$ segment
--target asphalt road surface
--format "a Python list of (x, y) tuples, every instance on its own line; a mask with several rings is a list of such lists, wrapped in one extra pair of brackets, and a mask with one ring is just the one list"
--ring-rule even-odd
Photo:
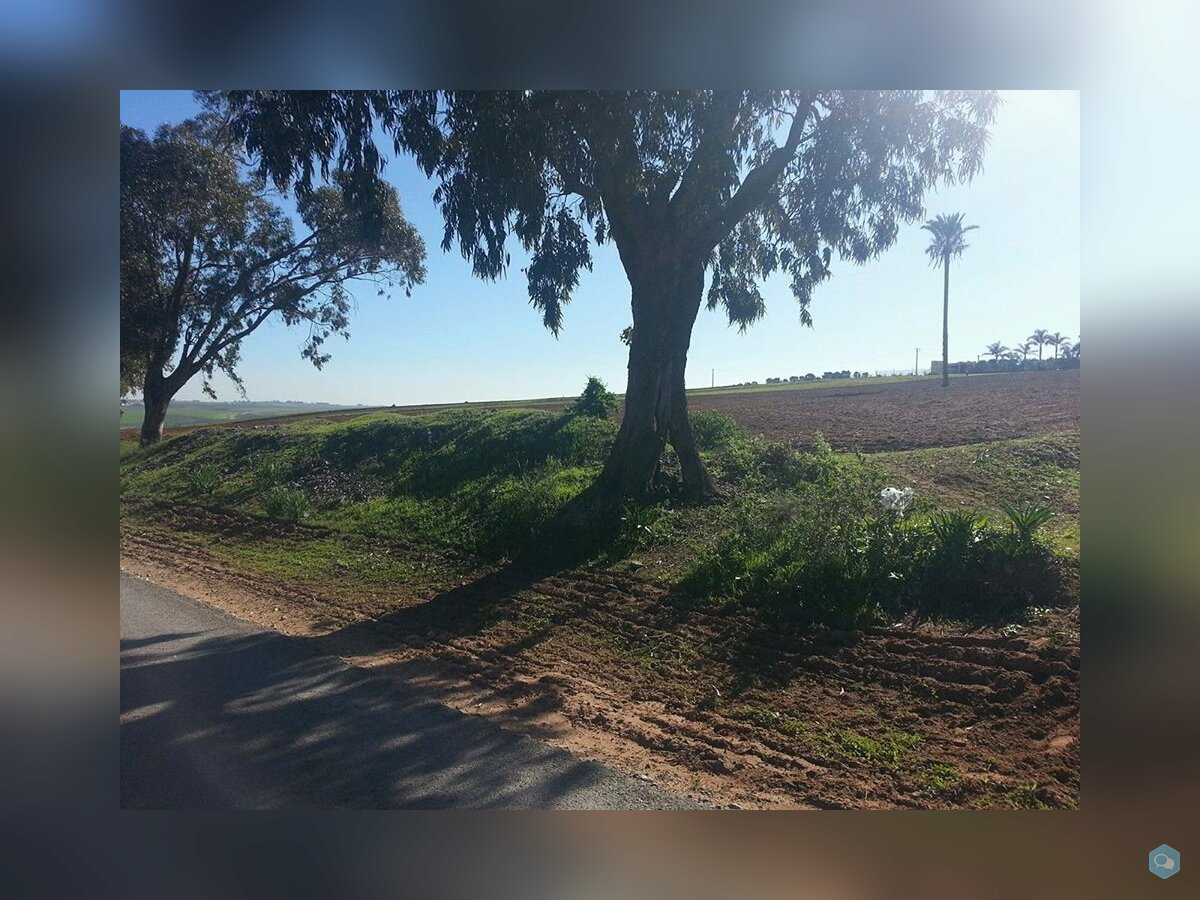
[(608, 809), (695, 808), (698, 804), (526, 737), (506, 732), (480, 717), (468, 716), (420, 695), (418, 691), (319, 653), (306, 641), (262, 630), (144, 580), (121, 573), (121, 800), (123, 808), (603, 808)]

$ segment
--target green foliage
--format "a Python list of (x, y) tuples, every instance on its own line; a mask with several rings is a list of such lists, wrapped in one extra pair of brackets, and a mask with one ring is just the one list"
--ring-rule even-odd
[[(615, 421), (513, 408), (500, 410), (458, 409), (422, 416), (375, 414), (344, 422), (308, 421), (271, 429), (205, 428), (149, 448), (121, 453), (122, 500), (178, 501), (184, 479), (217, 476), (222, 506), (286, 521), (306, 521), (359, 540), (409, 542), (500, 560), (564, 545), (580, 559), (617, 558), (653, 545), (685, 567), (688, 590), (751, 610), (765, 621), (854, 626), (882, 618), (955, 618), (982, 622), (1016, 616), (1028, 606), (1055, 606), (1069, 572), (1036, 536), (1044, 513), (1014, 506), (1030, 540), (1013, 521), (994, 529), (969, 512), (944, 512), (915, 501), (902, 516), (878, 502), (886, 473), (874, 458), (836, 452), (823, 440), (807, 452), (755, 439), (729, 427), (725, 417), (699, 416), (710, 462), (723, 473), (730, 494), (722, 507), (695, 508), (629, 503), (583, 535), (566, 534), (561, 517), (594, 481), (617, 432)], [(1021, 457), (1076, 460), (1074, 443), (1017, 442)], [(956, 449), (966, 471), (974, 471), (975, 448)], [(993, 474), (1009, 464), (1007, 451), (986, 468)], [(195, 488), (192, 502), (206, 502), (209, 494)]]
[(859, 624), (874, 615), (880, 604), (878, 582), (887, 576), (868, 551), (874, 517), (873, 503), (883, 477), (877, 468), (855, 457), (839, 458), (825, 447), (812, 454), (799, 454), (797, 469), (804, 477), (791, 492), (749, 498), (739, 506), (731, 528), (699, 557), (686, 582), (692, 590), (737, 598), (767, 613), (783, 617), (846, 627)]
[(221, 484), (222, 480), (221, 472), (215, 465), (203, 464), (185, 470), (183, 474), (183, 480), (193, 494), (205, 496), (211, 496)]
[(853, 627), (881, 617), (952, 618), (974, 621), (999, 621), (1038, 601), (1057, 598), (1062, 590), (1062, 565), (1044, 546), (1013, 540), (1012, 532), (993, 529), (973, 511), (935, 511), (923, 525), (881, 508), (876, 501), (882, 475), (870, 460), (836, 454), (824, 444), (809, 454), (770, 449), (767, 458), (783, 458), (794, 486), (777, 494), (750, 496), (739, 504), (728, 530), (698, 556), (684, 583), (693, 592), (733, 599), (768, 616), (836, 627)]
[(928, 526), (931, 533), (937, 542), (937, 551), (948, 559), (965, 562), (969, 551), (978, 538), (982, 523), (977, 513), (966, 511), (949, 511), (936, 513), (930, 516)]
[(648, 546), (660, 539), (663, 533), (662, 523), (664, 510), (661, 505), (644, 504), (631, 501), (622, 505), (620, 512), (620, 529), (617, 541), (619, 551), (630, 552)]
[(284, 479), (285, 467), (281, 459), (277, 457), (265, 457), (254, 467), (253, 474), (254, 485), (260, 490), (265, 491), (276, 486)]
[(1014, 540), (1018, 548), (1031, 548), (1037, 538), (1038, 531), (1053, 517), (1054, 513), (1048, 508), (1035, 504), (1019, 508), (1007, 503), (1000, 503), (1000, 509), (1008, 518)]
[(745, 437), (737, 423), (732, 417), (726, 414), (712, 411), (701, 411), (689, 414), (689, 418), (694, 438), (699, 449), (707, 452), (729, 451)]
[(308, 498), (303, 491), (287, 488), (277, 487), (269, 490), (262, 496), (262, 505), (266, 515), (270, 518), (292, 523), (297, 523), (308, 517), (311, 508)]
[(616, 396), (608, 390), (606, 384), (599, 378), (595, 376), (589, 376), (586, 386), (581, 394), (568, 410), (570, 414), (577, 416), (600, 418), (606, 418), (619, 407), (619, 402)]
[[(708, 305), (724, 307), (731, 322), (744, 327), (762, 316), (765, 306), (757, 284), (776, 272), (787, 274), (805, 320), (812, 289), (830, 276), (832, 254), (860, 264), (894, 244), (900, 225), (923, 215), (922, 196), (940, 182), (970, 179), (980, 168), (999, 95), (980, 91), (827, 91), (407, 91), (234, 91), (206, 96), (233, 108), (233, 129), (259, 164), (259, 172), (282, 187), (310, 188), (316, 171), (341, 168), (370, 185), (384, 161), (374, 141), (378, 129), (397, 150), (406, 150), (437, 182), (434, 196), (446, 217), (445, 247), (457, 244), (479, 277), (496, 278), (505, 269), (510, 235), (530, 254), (527, 276), (530, 301), (556, 334), (582, 271), (592, 268), (591, 235), (601, 244), (619, 222), (633, 244), (686, 247), (709, 267)], [(670, 196), (674, 215), (656, 229), (649, 229), (655, 202)]]
[[(308, 233), (297, 237), (289, 218), (271, 201), (267, 186), (241, 173), (237, 143), (217, 109), (177, 125), (164, 125), (152, 136), (124, 125), (121, 129), (120, 213), (121, 225), (121, 390), (144, 378), (146, 395), (167, 403), (187, 381), (200, 374), (205, 392), (215, 397), (210, 380), (219, 369), (241, 387), (237, 372), (242, 341), (271, 317), (308, 328), (301, 354), (319, 368), (330, 358), (321, 348), (331, 335), (348, 336), (351, 300), (344, 283), (368, 276), (378, 285), (399, 284), (406, 290), (424, 279), (424, 243), (402, 215), (395, 190), (381, 181), (374, 186), (370, 213), (346, 203), (344, 192), (329, 186), (306, 192), (297, 198), (298, 213)], [(333, 179), (339, 183), (349, 177), (336, 172)]]

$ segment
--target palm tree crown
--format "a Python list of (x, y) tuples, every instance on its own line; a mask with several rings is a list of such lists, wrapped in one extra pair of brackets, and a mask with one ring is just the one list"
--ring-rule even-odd
[(966, 232), (979, 228), (975, 225), (963, 226), (963, 213), (939, 215), (925, 223), (922, 228), (929, 231), (932, 236), (926, 251), (932, 266), (937, 266), (952, 258), (960, 256), (968, 246), (964, 237)]

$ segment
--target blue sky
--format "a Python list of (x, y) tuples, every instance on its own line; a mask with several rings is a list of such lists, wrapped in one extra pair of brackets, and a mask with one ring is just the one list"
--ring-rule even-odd
[[(428, 249), (428, 279), (407, 298), (399, 291), (386, 301), (362, 284), (349, 342), (330, 341), (331, 360), (320, 373), (299, 356), (304, 333), (271, 321), (244, 342), (241, 372), (249, 398), (397, 405), (557, 396), (579, 393), (588, 374), (600, 375), (614, 390), (624, 390), (627, 354), (617, 335), (630, 322), (629, 287), (612, 244), (593, 249), (595, 270), (584, 273), (556, 340), (528, 303), (521, 250), (514, 244), (509, 275), (494, 283), (477, 280), (457, 251), (440, 251), (442, 217), (431, 199), (433, 186), (407, 158), (391, 158), (384, 175), (397, 186), (405, 213), (424, 236)], [(1078, 92), (1004, 92), (983, 173), (970, 184), (943, 188), (925, 198), (928, 215), (960, 211), (981, 229), (970, 234), (970, 247), (951, 272), (951, 359), (974, 359), (994, 340), (1012, 346), (1040, 327), (1078, 339), (1080, 310), (1080, 165)], [(911, 370), (918, 346), (922, 370), (941, 350), (941, 273), (930, 268), (924, 253), (928, 235), (916, 223), (902, 228), (896, 243), (884, 256), (861, 267), (835, 259), (833, 277), (814, 291), (811, 329), (800, 326), (798, 308), (783, 277), (766, 282), (767, 317), (741, 335), (719, 313), (702, 311), (694, 331), (688, 369), (688, 387), (708, 386), (714, 367), (717, 385), (829, 370)], [(121, 122), (147, 130), (189, 117), (197, 109), (189, 92), (132, 92), (121, 94)], [(222, 377), (215, 382), (220, 399), (238, 399), (234, 386)], [(199, 379), (182, 389), (177, 399), (201, 399)]]

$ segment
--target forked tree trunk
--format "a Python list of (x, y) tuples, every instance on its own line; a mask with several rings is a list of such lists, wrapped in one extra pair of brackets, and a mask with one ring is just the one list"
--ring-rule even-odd
[(153, 393), (143, 390), (144, 416), (140, 437), (140, 447), (146, 447), (159, 442), (162, 438), (165, 420), (169, 399), (162, 393)]
[(140, 446), (145, 447), (157, 443), (162, 439), (165, 420), (170, 401), (187, 380), (183, 372), (177, 370), (168, 376), (162, 376), (161, 367), (156, 369), (152, 364), (146, 375), (143, 386), (144, 417), (140, 437)]
[(639, 497), (650, 492), (666, 444), (671, 443), (680, 461), (684, 496), (697, 501), (715, 493), (714, 485), (700, 457), (690, 425), (685, 388), (685, 371), (692, 329), (699, 309), (703, 286), (703, 266), (691, 267), (685, 277), (631, 277), (634, 324), (630, 348), (624, 417), (613, 448), (599, 481), (608, 496)]

